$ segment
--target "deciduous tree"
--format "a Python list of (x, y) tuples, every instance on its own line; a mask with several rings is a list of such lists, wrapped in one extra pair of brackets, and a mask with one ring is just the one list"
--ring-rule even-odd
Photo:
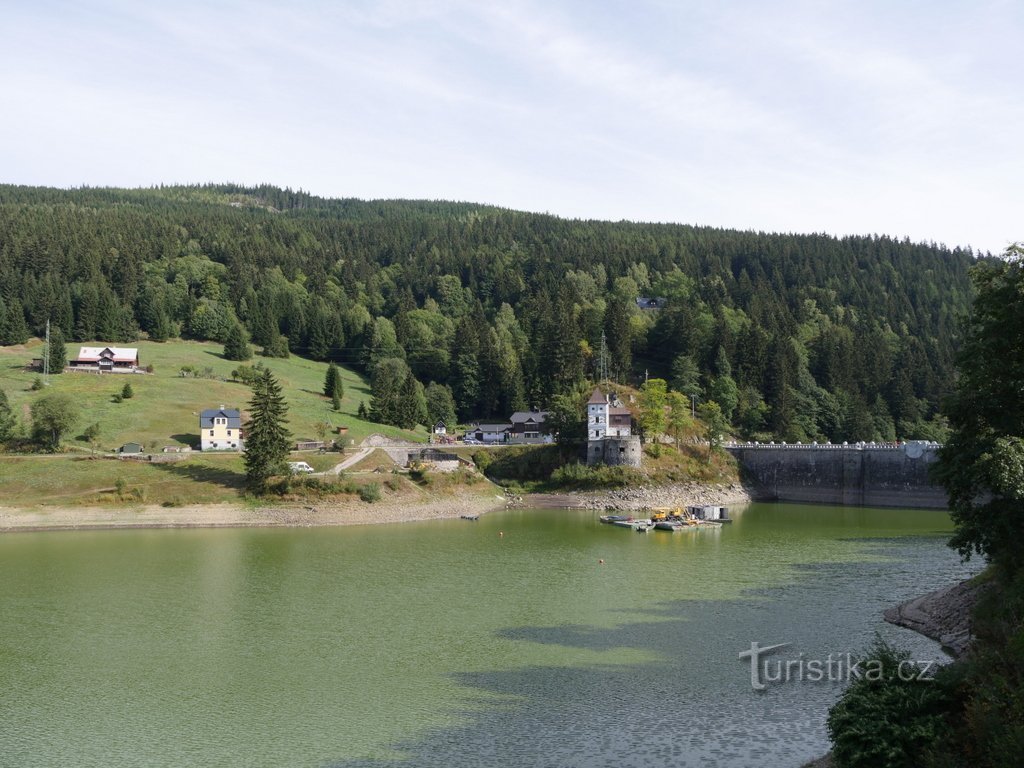
[(62, 437), (73, 427), (78, 418), (78, 407), (74, 400), (68, 395), (63, 393), (54, 393), (41, 397), (32, 404), (31, 409), (33, 437), (48, 450), (55, 451), (59, 448)]

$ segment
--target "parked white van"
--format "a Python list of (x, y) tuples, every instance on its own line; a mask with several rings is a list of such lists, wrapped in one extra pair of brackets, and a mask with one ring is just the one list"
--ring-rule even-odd
[(296, 462), (288, 462), (289, 469), (291, 474), (309, 474), (314, 472), (314, 470), (307, 462), (301, 461)]

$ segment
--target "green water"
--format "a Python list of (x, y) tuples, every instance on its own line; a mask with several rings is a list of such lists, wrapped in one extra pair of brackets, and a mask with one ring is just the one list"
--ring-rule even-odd
[(787, 642), (809, 655), (859, 650), (878, 629), (928, 659), (943, 657), (932, 642), (880, 622), (881, 608), (968, 574), (942, 542), (950, 524), (945, 513), (754, 504), (738, 513), (735, 524), (713, 531), (639, 534), (598, 524), (596, 512), (536, 510), (502, 512), (472, 522), (457, 520), (399, 525), (317, 529), (128, 531), (12, 534), (0, 537), (0, 766), (50, 766), (705, 765), (794, 765), (827, 749), (823, 716), (842, 688), (837, 684), (781, 684), (757, 694), (737, 653), (751, 644)]

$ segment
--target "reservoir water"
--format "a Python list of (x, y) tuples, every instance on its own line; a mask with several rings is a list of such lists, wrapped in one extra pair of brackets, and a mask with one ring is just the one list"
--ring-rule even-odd
[(884, 607), (970, 575), (977, 566), (963, 566), (945, 544), (951, 524), (945, 512), (767, 504), (734, 511), (735, 523), (712, 531), (640, 534), (599, 524), (594, 511), (510, 510), (481, 518), (384, 526), (298, 529), (151, 530), (27, 533), (0, 536), (0, 766), (274, 766), (769, 766), (795, 766), (828, 750), (824, 716), (843, 688), (841, 680), (782, 680), (753, 691), (750, 662), (737, 657), (751, 646), (790, 643), (771, 660), (839, 659), (868, 645), (877, 631), (923, 660), (945, 660), (936, 643), (881, 622)]

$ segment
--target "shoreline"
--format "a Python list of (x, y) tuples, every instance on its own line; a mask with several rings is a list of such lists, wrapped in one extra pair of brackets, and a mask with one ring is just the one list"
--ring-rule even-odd
[(974, 606), (990, 585), (984, 581), (979, 583), (976, 577), (925, 594), (886, 609), (883, 615), (886, 622), (912, 630), (940, 643), (941, 647), (955, 660), (964, 656), (969, 650), (973, 639), (971, 616)]
[(668, 485), (558, 494), (531, 494), (506, 498), (497, 486), (438, 495), (424, 491), (418, 494), (387, 494), (378, 502), (369, 504), (356, 499), (294, 502), (261, 505), (227, 502), (166, 507), (154, 504), (107, 506), (0, 507), (0, 533), (44, 531), (214, 528), (270, 528), (389, 524), (444, 519), (456, 519), (465, 514), (484, 514), (507, 508), (552, 508), (635, 511), (661, 506), (679, 506), (708, 504), (727, 505), (746, 504), (756, 498), (739, 484), (704, 485), (697, 483), (677, 483)]
[(24, 532), (89, 530), (316, 527), (399, 523), (458, 518), (464, 514), (483, 514), (505, 508), (506, 500), (492, 487), (484, 491), (420, 498), (396, 494), (371, 504), (357, 500), (278, 503), (273, 505), (249, 505), (241, 503), (196, 504), (173, 507), (154, 505), (136, 505), (120, 507), (74, 507), (0, 508), (0, 534)]

